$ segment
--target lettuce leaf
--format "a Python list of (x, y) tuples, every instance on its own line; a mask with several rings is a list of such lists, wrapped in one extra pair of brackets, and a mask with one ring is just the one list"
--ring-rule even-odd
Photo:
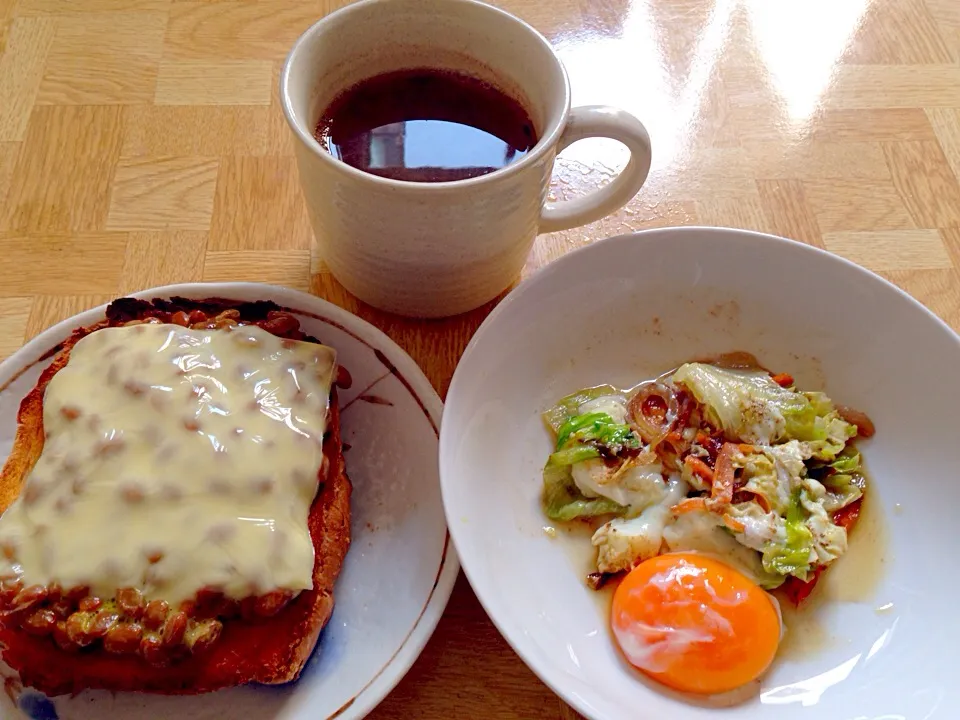
[(581, 493), (572, 477), (570, 464), (556, 464), (550, 460), (545, 466), (543, 472), (543, 484), (541, 503), (545, 513), (551, 520), (565, 522), (580, 518), (588, 518), (614, 514), (623, 515), (627, 509), (604, 497), (588, 498)]
[(805, 512), (801, 501), (802, 491), (798, 489), (794, 493), (785, 518), (785, 537), (782, 542), (772, 542), (764, 548), (762, 558), (763, 566), (767, 571), (783, 575), (793, 575), (806, 582), (810, 568), (811, 553), (814, 543), (814, 535), (805, 523)]

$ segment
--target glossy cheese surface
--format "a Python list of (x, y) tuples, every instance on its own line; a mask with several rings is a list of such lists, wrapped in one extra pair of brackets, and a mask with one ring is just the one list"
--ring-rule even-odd
[(25, 586), (58, 584), (64, 588), (87, 586), (99, 597), (112, 597), (119, 587), (139, 588), (147, 599), (160, 598), (173, 604), (192, 597), (202, 588), (216, 589), (236, 599), (280, 589), (295, 591), (311, 588), (314, 552), (306, 521), (318, 484), (331, 385), (336, 371), (335, 351), (323, 345), (280, 339), (253, 325), (226, 330), (195, 330), (167, 324), (143, 324), (95, 331), (75, 344), (66, 365), (50, 379), (43, 399), (45, 445), (17, 500), (0, 519), (0, 577), (20, 576)]

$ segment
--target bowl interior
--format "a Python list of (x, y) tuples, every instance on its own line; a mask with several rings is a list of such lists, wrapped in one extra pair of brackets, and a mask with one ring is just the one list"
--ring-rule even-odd
[(833, 568), (811, 609), (790, 619), (780, 654), (755, 695), (731, 711), (744, 718), (795, 718), (817, 704), (821, 718), (935, 717), (959, 697), (946, 652), (960, 642), (960, 624), (930, 621), (947, 615), (957, 581), (947, 568), (956, 567), (947, 529), (960, 499), (953, 439), (960, 396), (960, 339), (932, 314), (893, 286), (853, 264), (797, 243), (744, 231), (690, 228), (652, 231), (606, 240), (558, 260), (513, 292), (484, 323), (460, 362), (446, 401), (440, 444), (441, 479), (448, 522), (465, 570), (482, 603), (512, 645), (545, 682), (586, 715), (599, 718), (690, 718), (715, 714), (716, 704), (693, 702), (652, 685), (622, 660), (606, 627), (607, 605), (582, 583), (591, 558), (588, 533), (548, 535), (539, 506), (540, 473), (551, 443), (538, 415), (560, 397), (582, 387), (606, 383), (626, 388), (693, 358), (730, 350), (752, 351), (768, 367), (793, 374), (802, 388), (826, 390), (836, 402), (862, 409), (874, 419), (878, 434), (861, 445), (873, 481), (866, 501), (871, 517), (852, 533), (849, 553)]

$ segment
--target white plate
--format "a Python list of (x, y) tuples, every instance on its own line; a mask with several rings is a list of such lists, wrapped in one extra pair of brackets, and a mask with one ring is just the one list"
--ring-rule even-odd
[[(960, 584), (954, 535), (960, 504), (957, 452), (960, 399), (960, 339), (941, 321), (894, 286), (851, 263), (802, 244), (745, 231), (689, 228), (650, 231), (605, 240), (559, 259), (516, 288), (483, 323), (460, 361), (446, 400), (440, 446), (441, 480), (448, 522), (466, 574), (488, 613), (520, 656), (555, 691), (587, 717), (610, 720), (687, 720), (725, 714), (741, 719), (921, 720), (956, 718), (960, 713), (960, 673), (956, 659), (960, 636), (955, 603)], [(695, 357), (728, 350), (752, 351), (769, 367), (794, 374), (801, 386), (825, 389), (837, 402), (866, 410), (877, 426), (877, 435), (862, 446), (874, 482), (865, 502), (874, 509), (873, 526), (854, 529), (849, 552), (827, 576), (820, 601), (793, 633), (805, 652), (781, 653), (756, 695), (735, 709), (725, 711), (669, 693), (631, 670), (615, 649), (607, 628), (606, 613), (582, 582), (590, 553), (582, 538), (548, 537), (538, 502), (542, 467), (551, 446), (538, 414), (570, 391), (608, 382), (625, 388)]]
[[(415, 362), (383, 333), (357, 317), (314, 296), (274, 286), (246, 283), (173, 285), (135, 294), (145, 298), (180, 296), (190, 298), (222, 297), (240, 300), (272, 300), (296, 313), (304, 330), (337, 350), (340, 363), (352, 373), (353, 385), (340, 393), (343, 441), (351, 446), (345, 453), (347, 471), (353, 483), (351, 546), (335, 589), (335, 611), (299, 681), (282, 687), (243, 687), (195, 697), (160, 697), (131, 693), (85, 692), (74, 698), (58, 697), (51, 702), (29, 690), (13, 694), (19, 710), (2, 694), (0, 717), (42, 720), (131, 720), (231, 718), (342, 719), (363, 717), (397, 684), (419, 655), (436, 626), (448, 600), (459, 569), (444, 520), (436, 464), (441, 401)], [(44, 332), (0, 365), (0, 457), (5, 457), (10, 447), (18, 404), (47, 363), (40, 360), (75, 328), (102, 320), (104, 307), (75, 316)]]

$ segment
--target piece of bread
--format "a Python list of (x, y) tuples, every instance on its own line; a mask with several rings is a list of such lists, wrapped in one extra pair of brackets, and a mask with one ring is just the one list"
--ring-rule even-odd
[[(334, 608), (333, 589), (350, 542), (350, 482), (346, 474), (340, 435), (338, 402), (335, 385), (331, 390), (330, 411), (323, 447), (325, 461), (320, 478), (321, 484), (310, 510), (308, 523), (315, 550), (313, 589), (303, 591), (272, 618), (250, 621), (239, 618), (225, 621), (220, 637), (208, 651), (161, 668), (149, 664), (139, 655), (117, 655), (106, 652), (100, 645), (73, 652), (63, 651), (49, 638), (36, 638), (0, 618), (0, 639), (3, 660), (19, 673), (23, 683), (48, 695), (75, 693), (88, 688), (173, 694), (196, 694), (248, 683), (277, 684), (297, 680)], [(263, 320), (269, 312), (282, 310), (271, 303), (236, 303), (216, 299), (200, 302), (177, 299), (150, 303), (125, 298), (112, 303), (103, 324), (77, 330), (67, 341), (20, 406), (14, 447), (0, 475), (0, 511), (5, 511), (18, 496), (26, 477), (41, 454), (44, 442), (43, 399), (46, 383), (67, 363), (72, 346), (88, 333), (165, 311), (200, 309), (208, 313), (234, 307), (245, 321)], [(296, 337), (317, 342), (297, 331)]]

